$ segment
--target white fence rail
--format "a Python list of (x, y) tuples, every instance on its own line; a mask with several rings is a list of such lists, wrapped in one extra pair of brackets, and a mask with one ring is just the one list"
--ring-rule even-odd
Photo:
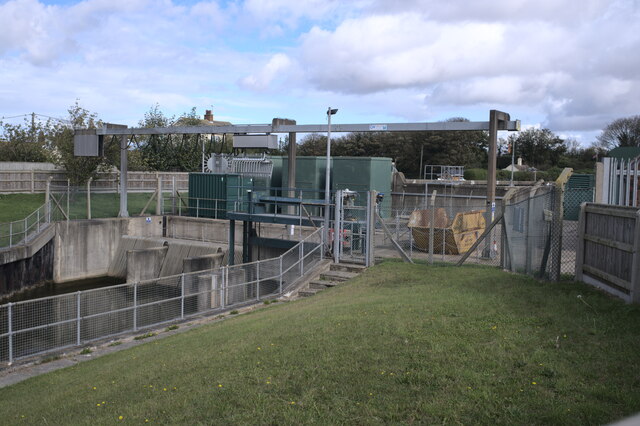
[(46, 203), (23, 219), (4, 223), (0, 223), (0, 249), (8, 248), (28, 242), (30, 238), (39, 233), (41, 229), (51, 222), (50, 211)]
[(243, 264), (102, 288), (8, 304), (0, 306), (0, 361), (12, 362), (17, 359), (29, 356), (81, 345), (127, 332), (133, 332), (199, 314), (210, 313), (257, 302), (285, 294), (290, 291), (301, 277), (319, 265), (322, 259), (322, 228), (313, 233), (279, 257)]

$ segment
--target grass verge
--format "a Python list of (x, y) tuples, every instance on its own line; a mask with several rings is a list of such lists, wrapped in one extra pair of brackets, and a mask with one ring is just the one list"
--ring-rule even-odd
[(621, 303), (578, 283), (541, 283), (524, 276), (511, 275), (492, 268), (472, 267), (432, 267), (385, 261), (349, 283), (294, 303), (280, 304), (50, 373), (0, 390), (0, 409), (6, 422), (26, 421), (71, 424), (125, 422), (282, 424), (319, 423), (403, 423), (536, 424), (549, 423), (576, 424), (610, 423), (640, 409), (640, 308)]

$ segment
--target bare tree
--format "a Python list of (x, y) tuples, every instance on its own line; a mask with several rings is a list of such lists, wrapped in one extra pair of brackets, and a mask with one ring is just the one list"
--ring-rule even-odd
[(599, 145), (609, 149), (617, 147), (634, 146), (640, 146), (640, 115), (637, 115), (629, 117), (617, 119), (607, 125), (603, 130), (601, 134), (597, 137)]

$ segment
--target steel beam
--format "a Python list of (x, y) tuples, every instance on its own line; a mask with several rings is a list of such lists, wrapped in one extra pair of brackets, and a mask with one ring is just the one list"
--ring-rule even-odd
[[(281, 125), (277, 123), (271, 124), (214, 126), (183, 126), (148, 128), (130, 128), (126, 129), (108, 128), (96, 129), (96, 135), (153, 135), (176, 134), (221, 134), (225, 133), (234, 134), (261, 133), (327, 133), (329, 124), (296, 125), (292, 124)], [(378, 132), (382, 131), (395, 132), (438, 131), (490, 131), (490, 122), (441, 122), (427, 123), (420, 123), (352, 124), (332, 124), (332, 132)], [(499, 120), (497, 130), (516, 131), (520, 130), (520, 120), (507, 120)]]

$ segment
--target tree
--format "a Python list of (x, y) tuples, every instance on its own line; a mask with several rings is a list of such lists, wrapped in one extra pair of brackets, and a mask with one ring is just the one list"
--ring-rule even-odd
[(607, 149), (611, 149), (617, 147), (636, 146), (640, 146), (640, 115), (637, 115), (629, 117), (616, 119), (605, 127), (602, 132), (597, 138), (599, 145)]
[(45, 162), (49, 161), (49, 157), (46, 145), (45, 131), (49, 124), (35, 123), (30, 123), (26, 119), (24, 125), (14, 125), (7, 123), (0, 123), (0, 160), (5, 161), (28, 162)]
[(106, 140), (105, 151), (111, 151), (110, 155), (103, 157), (79, 157), (74, 155), (74, 128), (86, 128), (93, 129), (101, 126), (102, 122), (98, 119), (96, 115), (81, 107), (77, 101), (68, 110), (69, 115), (68, 124), (60, 123), (50, 124), (47, 130), (47, 136), (52, 152), (53, 161), (64, 168), (68, 178), (73, 185), (81, 185), (87, 182), (89, 178), (95, 178), (98, 172), (108, 170), (112, 165), (109, 159), (117, 158), (119, 144), (111, 144)]
[(515, 142), (516, 156), (522, 157), (527, 164), (538, 169), (544, 169), (550, 167), (557, 166), (562, 156), (566, 151), (566, 147), (563, 140), (548, 129), (539, 129), (532, 128), (510, 135), (508, 138), (509, 143), (514, 144)]

